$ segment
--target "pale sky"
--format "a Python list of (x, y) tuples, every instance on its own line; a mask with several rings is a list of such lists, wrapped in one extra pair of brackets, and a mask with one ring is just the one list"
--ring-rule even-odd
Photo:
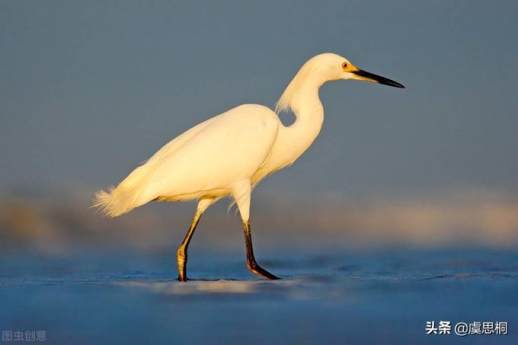
[(344, 55), (358, 66), (406, 84), (406, 90), (350, 81), (328, 84), (320, 91), (327, 115), (323, 130), (313, 147), (293, 167), (263, 182), (262, 192), (284, 191), (301, 195), (312, 193), (349, 195), (426, 193), (440, 189), (484, 188), (493, 190), (518, 191), (518, 44), (518, 2), (514, 1), (280, 1), (192, 1), (181, 3), (169, 1), (10, 1), (0, 1), (0, 155), (0, 191), (35, 188), (58, 189), (80, 186), (94, 190), (115, 183), (167, 141), (192, 125), (241, 103), (273, 105), (299, 66), (313, 54), (329, 51)]

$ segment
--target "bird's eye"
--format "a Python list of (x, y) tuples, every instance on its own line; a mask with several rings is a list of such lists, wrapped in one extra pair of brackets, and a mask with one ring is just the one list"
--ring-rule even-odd
[(345, 62), (342, 63), (342, 68), (345, 69), (347, 68), (348, 64)]

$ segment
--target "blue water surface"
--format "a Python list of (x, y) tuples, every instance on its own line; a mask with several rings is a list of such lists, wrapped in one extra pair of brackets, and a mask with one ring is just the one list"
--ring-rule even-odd
[[(458, 248), (426, 250), (395, 248), (380, 250), (277, 250), (258, 254), (258, 260), (271, 271), (283, 277), (280, 281), (266, 281), (252, 276), (246, 271), (242, 252), (207, 251), (197, 250), (191, 254), (189, 265), (190, 282), (177, 283), (173, 249), (170, 253), (148, 253), (124, 251), (103, 251), (83, 250), (75, 254), (44, 257), (28, 253), (4, 256), (0, 264), (0, 329), (5, 330), (45, 330), (47, 344), (352, 344), (518, 344), (518, 252), (514, 250)], [(426, 335), (425, 322), (441, 320), (455, 322), (492, 321), (508, 321), (508, 335)]]

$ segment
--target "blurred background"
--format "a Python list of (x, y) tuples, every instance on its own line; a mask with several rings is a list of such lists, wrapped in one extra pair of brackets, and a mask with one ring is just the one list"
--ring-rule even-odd
[[(147, 248), (175, 246), (188, 224), (195, 205), (146, 206), (118, 220), (105, 220), (88, 207), (94, 191), (116, 183), (169, 140), (200, 121), (247, 101), (272, 106), (304, 60), (325, 50), (342, 54), (363, 68), (402, 82), (408, 89), (402, 90), (359, 82), (339, 82), (325, 85), (320, 92), (326, 111), (326, 122), (317, 143), (292, 167), (265, 180), (255, 192), (252, 213), (258, 240), (276, 242), (296, 237), (300, 242), (325, 241), (338, 245), (407, 244), (423, 246), (464, 243), (493, 246), (516, 246), (518, 242), (518, 161), (516, 157), (518, 119), (516, 90), (518, 46), (511, 44), (518, 29), (518, 4), (503, 0), (493, 7), (482, 1), (433, 1), (419, 4), (400, 0), (387, 3), (363, 1), (193, 2), (27, 2), (7, 1), (0, 3), (0, 47), (2, 51), (0, 89), (1, 118), (0, 135), (0, 227), (2, 254), (23, 245), (48, 253), (65, 250), (78, 243), (127, 245)], [(232, 234), (241, 233), (233, 216), (225, 214), (226, 204), (209, 211), (195, 242), (234, 246)], [(288, 124), (290, 115), (282, 115)]]
[[(151, 333), (154, 344), (185, 343), (296, 343), (404, 343), (433, 343), (435, 338), (423, 338), (425, 320), (516, 320), (518, 268), (518, 127), (516, 87), (518, 76), (518, 3), (514, 1), (338, 1), (51, 1), (0, 1), (0, 295), (4, 304), (0, 312), (0, 329), (46, 329), (50, 343), (147, 343)], [(190, 270), (197, 282), (181, 286), (175, 283), (174, 253), (190, 222), (195, 204), (148, 204), (118, 219), (106, 219), (89, 207), (95, 191), (113, 185), (172, 138), (196, 124), (241, 103), (274, 104), (299, 67), (312, 55), (327, 51), (344, 55), (360, 67), (403, 83), (405, 90), (352, 81), (326, 84), (320, 92), (327, 116), (319, 139), (294, 166), (267, 178), (254, 192), (252, 218), (258, 261), (287, 279), (275, 286), (253, 280), (244, 267), (240, 219), (224, 200), (207, 211), (192, 242)], [(488, 339), (515, 343), (516, 337)], [(290, 124), (290, 114), (282, 114), (283, 121)]]

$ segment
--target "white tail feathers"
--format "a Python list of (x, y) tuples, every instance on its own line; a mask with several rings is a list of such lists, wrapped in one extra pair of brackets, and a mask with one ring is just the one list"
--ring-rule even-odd
[(128, 212), (135, 208), (144, 204), (152, 199), (143, 195), (144, 183), (147, 172), (146, 165), (139, 166), (132, 172), (115, 188), (111, 187), (108, 191), (102, 190), (97, 192), (94, 199), (93, 206), (97, 208), (106, 215), (110, 217), (116, 217)]
[(137, 205), (133, 205), (132, 199), (125, 197), (126, 193), (121, 193), (118, 187), (117, 189), (111, 188), (107, 191), (103, 190), (96, 192), (93, 207), (98, 208), (101, 212), (110, 217), (116, 217), (128, 212), (133, 209)]

